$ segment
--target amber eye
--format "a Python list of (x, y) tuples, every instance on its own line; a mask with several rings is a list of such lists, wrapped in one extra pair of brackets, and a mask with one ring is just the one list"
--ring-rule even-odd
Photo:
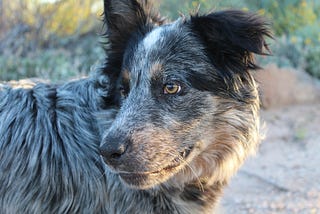
[(164, 94), (176, 94), (180, 92), (181, 90), (181, 86), (177, 84), (173, 83), (169, 83), (165, 85), (164, 88)]

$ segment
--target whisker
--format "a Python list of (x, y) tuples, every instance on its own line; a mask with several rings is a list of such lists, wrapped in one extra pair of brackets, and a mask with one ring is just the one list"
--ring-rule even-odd
[(166, 153), (168, 154), (174, 158), (177, 158), (190, 169), (191, 173), (195, 176), (196, 179), (198, 184), (201, 191), (204, 192), (204, 188), (200, 178), (199, 177), (196, 173), (195, 171), (189, 163), (180, 156), (180, 154), (173, 150)]

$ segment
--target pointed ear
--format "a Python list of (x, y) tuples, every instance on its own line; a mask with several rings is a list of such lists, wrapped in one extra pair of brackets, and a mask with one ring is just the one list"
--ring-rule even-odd
[(143, 7), (144, 5), (140, 4), (135, 0), (104, 0), (104, 21), (106, 25), (107, 29), (105, 34), (112, 46), (123, 46), (126, 41), (130, 36), (131, 33), (146, 25), (147, 21), (147, 15)]
[(103, 69), (104, 72), (108, 74), (111, 79), (114, 79), (120, 72), (122, 61), (123, 54), (129, 40), (133, 33), (138, 32), (143, 34), (149, 27), (149, 29), (154, 25), (161, 25), (165, 20), (161, 18), (159, 14), (155, 13), (152, 7), (148, 4), (147, 0), (104, 0), (104, 22), (106, 27), (106, 31), (103, 36), (107, 39), (105, 48), (107, 56), (106, 64)]
[(266, 37), (272, 37), (270, 32), (268, 23), (261, 17), (255, 14), (242, 11), (232, 10), (217, 12), (202, 16), (196, 15), (191, 17), (190, 23), (191, 25), (191, 30), (199, 36), (201, 41), (203, 42), (210, 58), (215, 66), (222, 71), (229, 71), (232, 73), (238, 73), (250, 69), (255, 69), (259, 67), (254, 63), (253, 54), (268, 54), (269, 52), (268, 46), (265, 40)]
[(156, 13), (149, 3), (145, 0), (138, 1), (136, 0), (104, 0), (104, 21), (107, 28), (105, 35), (107, 38), (110, 45), (109, 49), (113, 52), (119, 52), (123, 51), (124, 47), (128, 41), (132, 33), (139, 31), (144, 34), (145, 28), (151, 27), (155, 25), (161, 25), (164, 21), (157, 12)]

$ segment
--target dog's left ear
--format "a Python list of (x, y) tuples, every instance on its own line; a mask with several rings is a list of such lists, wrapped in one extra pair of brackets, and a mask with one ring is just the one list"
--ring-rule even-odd
[(213, 64), (222, 71), (230, 71), (233, 73), (243, 72), (245, 70), (258, 68), (253, 59), (253, 53), (258, 54), (267, 54), (269, 51), (268, 46), (265, 40), (265, 37), (272, 37), (272, 36), (269, 30), (269, 24), (261, 17), (255, 14), (247, 12), (234, 10), (216, 12), (206, 15), (201, 16), (197, 15), (191, 17), (190, 22), (191, 29), (195, 34), (199, 36), (207, 50)]

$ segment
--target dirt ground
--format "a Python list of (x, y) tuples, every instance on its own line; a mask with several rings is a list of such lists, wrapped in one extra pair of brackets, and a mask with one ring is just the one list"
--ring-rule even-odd
[(320, 103), (318, 104), (298, 105), (262, 111), (262, 118), (266, 124), (266, 137), (255, 157), (248, 159), (242, 168), (232, 180), (221, 201), (222, 213), (235, 213), (239, 214), (244, 213), (252, 213), (256, 214), (263, 213), (304, 213), (313, 214), (320, 213)]

